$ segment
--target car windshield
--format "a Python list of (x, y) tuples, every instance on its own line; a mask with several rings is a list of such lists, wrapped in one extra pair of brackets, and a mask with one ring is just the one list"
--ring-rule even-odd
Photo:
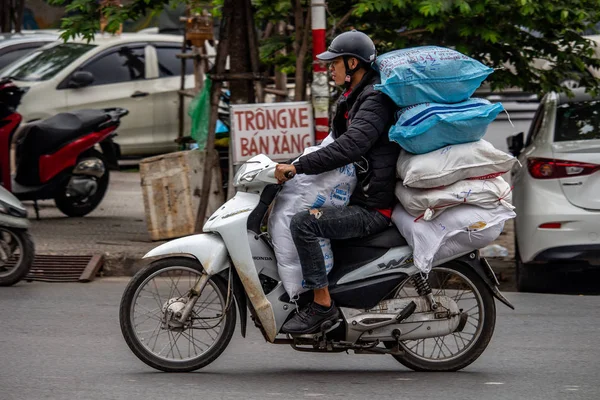
[(82, 55), (95, 47), (95, 45), (75, 43), (57, 43), (39, 49), (9, 65), (0, 72), (0, 77), (11, 77), (12, 79), (24, 81), (42, 81), (50, 79)]
[(586, 101), (584, 102), (575, 102), (563, 104), (558, 106), (557, 113), (555, 135), (554, 142), (600, 139), (600, 101)]

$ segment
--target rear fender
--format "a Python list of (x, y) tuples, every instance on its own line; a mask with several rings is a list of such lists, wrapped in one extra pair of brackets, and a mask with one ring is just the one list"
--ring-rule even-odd
[(486, 284), (492, 293), (494, 297), (511, 309), (515, 309), (513, 305), (504, 296), (498, 289), (499, 283), (491, 267), (485, 258), (479, 256), (479, 251), (475, 251), (455, 260), (471, 267)]
[(146, 254), (143, 258), (187, 255), (193, 257), (199, 261), (203, 268), (209, 276), (215, 275), (231, 267), (226, 246), (220, 236), (210, 233), (204, 233), (184, 237), (170, 241), (155, 248)]
[(118, 157), (119, 150), (116, 143), (112, 139), (113, 135), (100, 143), (100, 147), (104, 156), (106, 160), (108, 169), (113, 170), (119, 170)]

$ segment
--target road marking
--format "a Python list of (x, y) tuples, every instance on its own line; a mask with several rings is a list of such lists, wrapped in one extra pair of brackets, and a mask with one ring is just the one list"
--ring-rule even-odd
[(317, 393), (305, 393), (305, 397), (320, 397), (325, 396), (325, 394)]
[(412, 381), (416, 379), (411, 378), (396, 378), (396, 380), (401, 381)]
[(502, 385), (505, 383), (503, 382), (486, 382), (483, 384), (488, 385)]

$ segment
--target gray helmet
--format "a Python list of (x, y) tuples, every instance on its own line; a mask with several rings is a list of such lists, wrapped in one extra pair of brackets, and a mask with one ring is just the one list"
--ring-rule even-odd
[(376, 57), (376, 50), (373, 41), (365, 34), (355, 30), (342, 33), (334, 38), (327, 51), (317, 55), (317, 59), (324, 61), (330, 61), (341, 56), (347, 56), (354, 57), (366, 63), (370, 63), (374, 61)]

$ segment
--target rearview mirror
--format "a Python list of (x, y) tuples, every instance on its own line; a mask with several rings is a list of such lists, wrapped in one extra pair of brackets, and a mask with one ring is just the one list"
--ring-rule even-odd
[(517, 134), (509, 137), (506, 140), (508, 147), (509, 151), (513, 156), (518, 157), (523, 149), (524, 145), (524, 134), (525, 133), (521, 132)]
[(88, 86), (92, 84), (94, 80), (93, 74), (87, 71), (76, 71), (71, 77), (69, 83), (69, 87), (74, 88), (80, 88)]

